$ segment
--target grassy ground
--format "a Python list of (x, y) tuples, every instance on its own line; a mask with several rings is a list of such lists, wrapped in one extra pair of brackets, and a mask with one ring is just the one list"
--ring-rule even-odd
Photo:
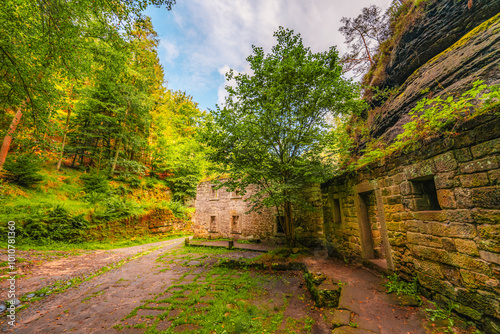
[(268, 274), (262, 272), (241, 270), (222, 267), (217, 265), (225, 257), (238, 252), (221, 248), (184, 247), (161, 255), (157, 260), (164, 270), (181, 270), (185, 273), (162, 293), (152, 296), (126, 316), (115, 328), (119, 330), (130, 328), (146, 329), (146, 333), (267, 333), (311, 333), (314, 320), (305, 310), (289, 312), (299, 303), (303, 305), (304, 309), (308, 309), (308, 304), (303, 301), (307, 298), (305, 292), (297, 295), (296, 289), (299, 278), (293, 276)]

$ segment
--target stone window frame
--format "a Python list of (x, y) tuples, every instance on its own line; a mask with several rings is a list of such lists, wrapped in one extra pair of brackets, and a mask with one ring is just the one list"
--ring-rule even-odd
[(241, 199), (242, 197), (242, 195), (238, 192), (240, 192), (238, 189), (230, 193), (230, 199)]
[[(232, 212), (230, 213), (229, 222), (229, 228), (230, 234), (240, 234), (242, 233), (243, 219), (243, 215), (239, 212)], [(236, 217), (234, 216), (238, 217), (238, 229), (236, 230), (233, 229), (233, 217)]]
[(343, 203), (342, 199), (339, 194), (334, 194), (332, 198), (332, 202), (333, 210), (332, 209), (333, 223), (339, 225), (340, 225), (345, 222), (344, 211), (343, 213), (342, 207)]
[[(408, 180), (411, 186), (411, 194), (413, 203), (410, 211), (419, 212), (440, 212), (443, 210), (439, 202), (439, 198), (437, 194), (437, 190), (435, 184), (435, 175), (432, 174), (421, 177), (413, 178)], [(420, 195), (417, 191), (421, 193), (421, 198), (426, 199), (427, 205), (424, 205), (424, 203), (419, 203), (415, 197), (415, 195)]]
[[(219, 189), (212, 189), (216, 186), (212, 184), (209, 188), (209, 200), (212, 201), (218, 201), (219, 199)], [(215, 190), (215, 197), (213, 197), (213, 193)]]
[[(208, 232), (211, 233), (217, 233), (219, 229), (219, 215), (215, 213), (211, 213), (213, 214), (209, 214), (208, 228)], [(211, 225), (212, 219), (212, 217), (215, 217), (215, 229), (212, 229), (212, 223)]]

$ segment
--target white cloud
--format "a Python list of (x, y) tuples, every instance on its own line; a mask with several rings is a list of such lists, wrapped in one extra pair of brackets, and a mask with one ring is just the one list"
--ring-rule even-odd
[(178, 48), (174, 43), (161, 39), (159, 47), (164, 50), (166, 55), (163, 60), (169, 63), (173, 63), (175, 59), (179, 56), (180, 53)]
[(267, 53), (275, 43), (273, 33), (281, 26), (292, 29), (301, 34), (305, 46), (310, 46), (313, 52), (326, 51), (330, 46), (337, 45), (340, 52), (345, 52), (344, 39), (338, 30), (342, 16), (353, 17), (359, 15), (362, 8), (374, 4), (386, 8), (391, 0), (358, 0), (354, 1), (336, 0), (311, 0), (306, 2), (301, 0), (184, 0), (173, 7), (172, 13), (178, 28), (175, 44), (171, 40), (162, 41), (161, 45), (166, 51), (166, 62), (175, 62), (175, 68), (183, 73), (176, 76), (183, 88), (190, 93), (211, 91), (213, 104), (217, 95), (218, 103), (221, 103), (226, 95), (224, 91), (224, 75), (230, 67), (236, 71), (249, 71), (246, 57), (252, 53), (251, 45), (262, 46)]

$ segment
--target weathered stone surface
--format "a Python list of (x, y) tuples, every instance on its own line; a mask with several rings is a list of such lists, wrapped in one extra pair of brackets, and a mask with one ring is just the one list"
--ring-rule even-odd
[(495, 263), (500, 265), (500, 254), (498, 253), (494, 253), (480, 250), (479, 253), (480, 258), (484, 260), (485, 261)]
[(484, 288), (486, 282), (490, 280), (490, 277), (483, 274), (481, 274), (471, 271), (463, 269), (460, 269), (460, 273), (464, 282), (468, 288)]
[(442, 209), (453, 209), (457, 208), (457, 204), (454, 193), (453, 189), (440, 189), (436, 191), (439, 204), (440, 205)]
[(416, 269), (428, 275), (443, 279), (444, 279), (444, 276), (441, 267), (438, 263), (430, 261), (414, 259), (413, 261)]
[(344, 326), (349, 326), (351, 316), (351, 312), (348, 310), (337, 310), (339, 309), (335, 310), (334, 311), (332, 322), (332, 325), (334, 328)]
[(480, 173), (461, 175), (460, 178), (460, 182), (462, 186), (463, 187), (470, 188), (486, 186), (490, 183), (489, 182), (488, 174), (483, 172), (484, 173)]
[(456, 311), (461, 314), (477, 321), (478, 319), (479, 321), (482, 317), (482, 313), (474, 309), (463, 305), (458, 303), (456, 303), (455, 306), (455, 311)]
[(493, 210), (477, 209), (473, 209), (472, 211), (472, 215), (475, 223), (480, 224), (500, 224), (500, 210)]
[(479, 253), (478, 248), (476, 242), (472, 240), (456, 239), (455, 240), (456, 251), (469, 255), (474, 256), (479, 256)]
[(456, 177), (456, 173), (457, 172), (453, 171), (452, 172), (448, 172), (436, 174), (434, 178), (436, 189), (444, 189), (453, 188), (459, 186), (459, 179), (460, 178)]
[[(500, 54), (500, 50), (494, 47), (500, 40), (498, 35), (499, 27), (498, 18), (494, 17), (473, 30), (467, 35), (463, 37), (457, 42), (439, 55), (434, 54), (428, 62), (415, 71), (416, 67), (411, 71), (412, 75), (404, 82), (398, 91), (400, 94), (382, 106), (382, 117), (376, 119), (370, 132), (371, 136), (376, 138), (383, 137), (389, 141), (393, 139), (402, 131), (401, 126), (410, 120), (408, 113), (415, 105), (417, 101), (426, 96), (428, 90), (445, 94), (455, 92), (462, 92), (468, 89), (477, 78), (484, 78), (488, 84), (497, 83), (499, 79), (498, 74), (499, 70), (497, 64)], [(476, 144), (474, 135), (454, 139), (454, 144), (458, 148)], [(452, 3), (459, 5), (455, 0), (435, 1), (434, 3), (442, 3), (446, 6)], [(406, 43), (402, 43), (406, 52), (415, 52)], [(466, 7), (461, 13), (469, 13)], [(480, 1), (491, 3), (493, 2), (486, 0)], [(460, 2), (460, 6), (467, 5)], [(497, 10), (492, 16), (497, 15)], [(445, 13), (442, 17), (448, 16)]]
[(482, 273), (486, 275), (491, 275), (491, 270), (489, 267), (487, 262), (474, 258), (468, 256), (460, 253), (448, 253), (448, 263), (453, 266), (478, 272), (478, 273)]
[(476, 158), (481, 158), (486, 155), (492, 154), (500, 152), (500, 138), (498, 138), (493, 140), (482, 143), (475, 146), (471, 147), (471, 152), (475, 159)]
[(474, 1), (474, 6), (468, 11), (466, 3), (451, 1), (438, 1), (431, 3), (424, 16), (402, 36), (401, 40), (400, 47), (393, 52), (390, 63), (387, 69), (388, 79), (384, 85), (400, 85), (417, 69), (436, 55), (448, 48), (474, 27), (489, 18), (497, 14), (500, 10), (500, 4), (485, 0)]
[(439, 155), (434, 158), (434, 164), (436, 168), (437, 172), (448, 172), (454, 170), (458, 167), (458, 163), (455, 159), (453, 152), (450, 151), (443, 154)]
[(434, 174), (435, 170), (434, 164), (432, 160), (428, 160), (423, 162), (412, 165), (409, 166), (405, 168), (405, 174), (407, 179), (409, 180), (416, 179), (424, 177), (432, 176)]
[(477, 233), (475, 225), (469, 224), (455, 223), (451, 223), (447, 224), (443, 223), (432, 222), (428, 224), (429, 230), (429, 234), (435, 235), (435, 236), (456, 237), (460, 238), (471, 239), (477, 236)]
[(471, 154), (470, 148), (467, 147), (467, 148), (458, 149), (454, 151), (455, 155), (456, 158), (458, 162), (465, 162), (469, 161), (473, 159), (472, 152)]
[(410, 250), (412, 251), (413, 255), (419, 258), (436, 261), (436, 262), (449, 263), (450, 263), (450, 260), (448, 252), (443, 249), (438, 249), (424, 246), (416, 245), (412, 245), (414, 246), (410, 246)]
[(499, 167), (497, 160), (495, 157), (487, 157), (482, 159), (464, 163), (460, 165), (461, 172), (464, 173), (474, 173), (496, 169)]
[(471, 195), (472, 201), (474, 206), (480, 208), (496, 209), (500, 209), (500, 186), (494, 186), (490, 187), (477, 188), (471, 189)]

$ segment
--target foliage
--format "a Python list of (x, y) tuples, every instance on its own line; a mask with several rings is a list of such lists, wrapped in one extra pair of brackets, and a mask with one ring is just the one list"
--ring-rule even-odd
[(87, 194), (96, 193), (105, 194), (109, 192), (109, 182), (107, 177), (104, 173), (96, 171), (95, 169), (90, 172), (82, 175), (80, 177), (84, 184), (84, 189)]
[(445, 329), (445, 333), (455, 333), (452, 327), (453, 325), (454, 327), (454, 319), (451, 317), (453, 309), (455, 309), (457, 305), (452, 302), (449, 302), (446, 309), (443, 309), (437, 306), (438, 305), (434, 302), (429, 302), (435, 307), (433, 308), (426, 308), (425, 310), (428, 314), (429, 320), (433, 322), (437, 320), (446, 320), (448, 321), (448, 325), (446, 331)]
[(227, 79), (236, 81), (236, 87), (226, 86), (229, 94), (223, 107), (218, 106), (212, 113), (213, 118), (209, 119), (200, 140), (208, 145), (208, 156), (213, 163), (215, 172), (229, 176), (222, 183), (231, 191), (238, 189), (244, 189), (251, 184), (259, 185), (260, 189), (251, 199), (256, 210), (262, 205), (284, 211), (285, 221), (285, 235), (290, 243), (293, 239), (293, 229), (291, 213), (291, 203), (298, 206), (305, 204), (299, 193), (302, 188), (308, 184), (322, 181), (325, 175), (320, 156), (324, 143), (324, 137), (328, 132), (329, 125), (326, 120), (327, 114), (341, 114), (353, 106), (354, 89), (352, 84), (341, 77), (342, 68), (338, 63), (338, 54), (334, 47), (323, 53), (313, 53), (303, 45), (301, 36), (281, 27), (274, 35), (278, 42), (266, 56), (262, 48), (253, 46), (253, 54), (247, 58), (253, 74), (236, 73), (232, 70), (226, 74)]
[(34, 186), (43, 181), (43, 177), (40, 173), (42, 166), (42, 161), (38, 156), (32, 153), (26, 153), (15, 156), (9, 156), (3, 167), (4, 171), (3, 179), (4, 178), (8, 181), (23, 187), (29, 187)]
[(423, 302), (419, 295), (419, 291), (418, 280), (416, 276), (412, 282), (408, 282), (400, 279), (398, 275), (395, 273), (387, 277), (389, 280), (387, 283), (383, 284), (387, 289), (387, 293), (391, 293), (396, 292), (397, 295), (403, 294), (404, 295), (408, 295), (413, 297), (418, 300), (419, 304)]
[(73, 240), (82, 240), (83, 232), (88, 226), (88, 222), (83, 216), (83, 214), (75, 215), (71, 214), (61, 205), (56, 205), (46, 210), (40, 210), (26, 217), (23, 227), (17, 225), (18, 235), (35, 243), (40, 242), (64, 241)]
[(500, 104), (500, 85), (495, 85), (489, 86), (480, 81), (476, 81), (471, 89), (463, 93), (457, 98), (450, 95), (446, 96), (440, 96), (430, 99), (425, 98), (419, 101), (409, 114), (412, 116), (412, 120), (403, 126), (404, 132), (397, 136), (395, 141), (387, 147), (374, 148), (375, 141), (368, 144), (363, 156), (358, 161), (358, 166), (362, 166), (383, 158), (397, 151), (416, 149), (424, 140), (429, 140), (439, 135), (446, 136), (452, 136), (457, 134), (456, 132), (461, 124), (473, 118), (496, 109)]
[(189, 219), (190, 215), (193, 211), (192, 208), (189, 208), (185, 206), (182, 202), (176, 201), (172, 201), (165, 203), (164, 206), (172, 211), (172, 212), (176, 218)]

